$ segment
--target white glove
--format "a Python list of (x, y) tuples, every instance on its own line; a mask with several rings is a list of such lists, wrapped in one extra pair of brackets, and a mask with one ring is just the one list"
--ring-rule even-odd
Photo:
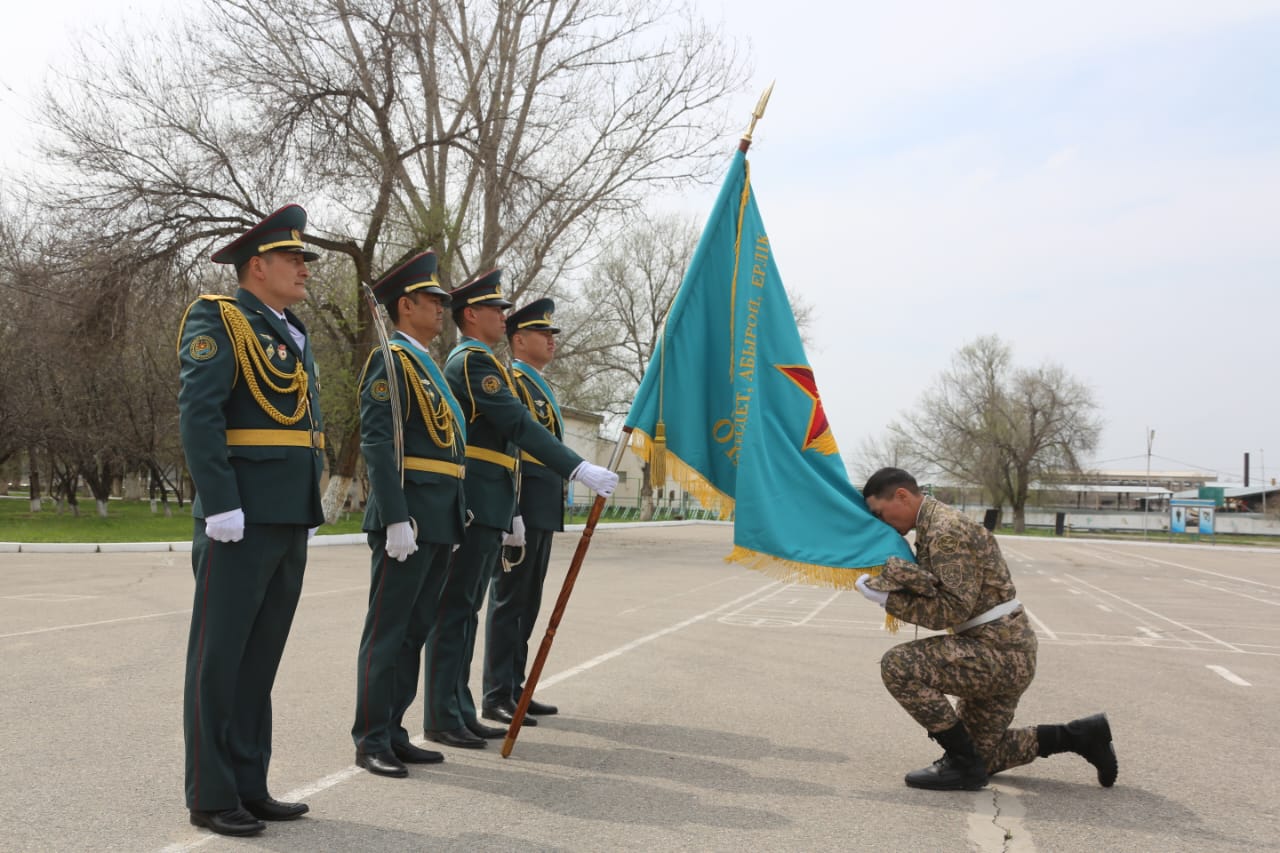
[(888, 593), (877, 591), (866, 586), (866, 582), (872, 577), (868, 574), (862, 574), (854, 584), (864, 597), (884, 608), (888, 598)]
[(502, 543), (504, 546), (517, 547), (523, 547), (525, 544), (525, 526), (521, 515), (515, 515), (512, 521), (512, 529), (510, 533), (504, 533)]
[(618, 483), (618, 475), (606, 468), (584, 461), (574, 470), (569, 480), (581, 482), (597, 494), (604, 497), (610, 497)]
[(385, 549), (387, 555), (400, 562), (404, 562), (410, 555), (416, 552), (418, 548), (412, 524), (408, 520), (391, 524), (387, 528), (387, 539)]
[(210, 540), (221, 542), (240, 542), (244, 537), (245, 517), (242, 508), (235, 509), (206, 517), (206, 534)]
[(312, 539), (318, 530), (318, 526), (316, 527), (312, 527), (308, 529), (307, 536), (308, 542)]

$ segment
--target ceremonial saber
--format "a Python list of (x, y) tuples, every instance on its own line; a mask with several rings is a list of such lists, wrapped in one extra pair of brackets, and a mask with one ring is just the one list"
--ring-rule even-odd
[[(502, 758), (509, 758), (527, 712), (559, 624), (562, 618), (591, 541), (594, 529), (608, 499), (603, 496), (597, 495), (585, 525), (542, 641), (534, 661), (512, 718), (501, 752)], [(608, 467), (610, 471), (616, 471), (631, 433), (631, 427), (623, 427), (621, 435), (615, 447)]]
[[(371, 323), (375, 329), (387, 376), (393, 425), (393, 446), (402, 490), (404, 483), (404, 428), (401, 402), (399, 396), (399, 386), (394, 367), (394, 360), (390, 347), (390, 343), (382, 318), (381, 308), (372, 289), (369, 284), (361, 282), (361, 288), (371, 314)], [(413, 523), (416, 537), (416, 522)]]

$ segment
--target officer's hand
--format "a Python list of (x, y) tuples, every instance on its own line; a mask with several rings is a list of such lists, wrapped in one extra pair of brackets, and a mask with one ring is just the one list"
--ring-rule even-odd
[(521, 515), (517, 515), (513, 518), (512, 525), (512, 531), (509, 533), (504, 533), (502, 543), (504, 546), (517, 547), (523, 547), (525, 544), (525, 526)]
[(854, 584), (864, 597), (884, 608), (888, 598), (888, 593), (877, 591), (866, 586), (866, 582), (871, 578), (871, 575), (863, 573)]
[(237, 508), (226, 512), (214, 514), (206, 518), (206, 534), (210, 540), (221, 542), (239, 542), (244, 538), (245, 517), (242, 508)]
[(412, 524), (408, 520), (391, 524), (387, 528), (387, 540), (385, 549), (388, 556), (403, 563), (412, 554), (416, 552), (418, 548)]
[(308, 529), (307, 534), (307, 538), (309, 542), (315, 535), (318, 529), (318, 525), (317, 527), (312, 527)]
[(606, 468), (584, 461), (573, 472), (570, 479), (582, 483), (600, 496), (609, 497), (613, 492), (618, 482), (618, 475)]

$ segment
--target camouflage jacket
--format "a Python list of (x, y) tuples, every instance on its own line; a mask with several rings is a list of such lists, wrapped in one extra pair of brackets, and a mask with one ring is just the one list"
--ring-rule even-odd
[(895, 557), (889, 557), (881, 574), (867, 583), (870, 588), (890, 593), (885, 607), (889, 614), (907, 622), (935, 630), (952, 627), (1016, 597), (1015, 588), (994, 536), (981, 525), (967, 518), (954, 508), (925, 496), (916, 525), (917, 565)]

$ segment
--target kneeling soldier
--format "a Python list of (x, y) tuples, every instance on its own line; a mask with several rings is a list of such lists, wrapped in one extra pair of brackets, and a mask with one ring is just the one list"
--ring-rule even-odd
[[(899, 619), (934, 630), (951, 629), (951, 633), (932, 636), (895, 646), (881, 658), (882, 679), (892, 695), (946, 752), (934, 765), (906, 774), (907, 786), (938, 790), (976, 790), (986, 785), (989, 775), (1057, 753), (1074, 752), (1095, 766), (1100, 785), (1112, 787), (1119, 771), (1107, 717), (1101, 713), (1064, 724), (1009, 729), (1019, 699), (1035, 675), (1038, 640), (1018, 599), (1007, 566), (991, 533), (953, 508), (921, 493), (915, 478), (900, 468), (883, 468), (872, 475), (862, 490), (869, 510), (904, 536), (915, 527), (918, 565), (891, 556), (879, 577), (860, 576), (856, 584), (861, 593)], [(954, 710), (946, 696), (959, 699)]]

